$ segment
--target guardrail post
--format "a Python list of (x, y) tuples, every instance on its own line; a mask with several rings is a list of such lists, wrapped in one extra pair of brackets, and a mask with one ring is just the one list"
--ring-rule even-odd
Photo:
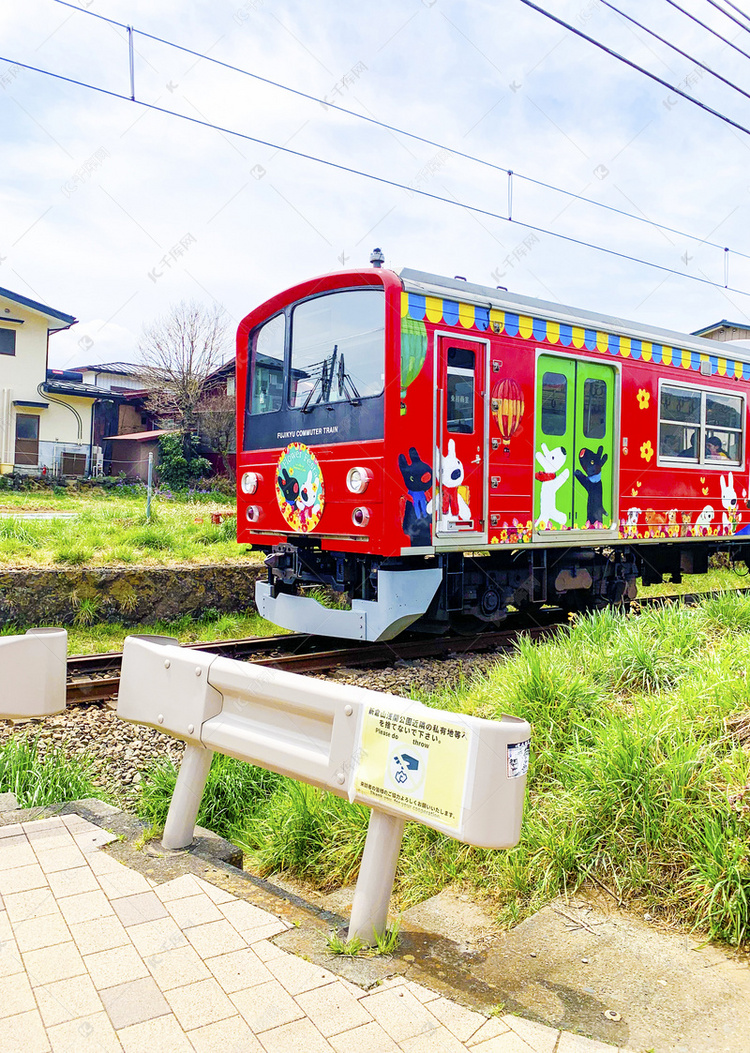
[(373, 809), (371, 814), (360, 871), (355, 892), (348, 935), (349, 939), (358, 938), (365, 944), (372, 945), (386, 931), (388, 910), (406, 819)]
[(162, 837), (162, 844), (165, 849), (178, 849), (187, 847), (192, 843), (198, 813), (213, 755), (213, 750), (188, 744), (185, 749)]

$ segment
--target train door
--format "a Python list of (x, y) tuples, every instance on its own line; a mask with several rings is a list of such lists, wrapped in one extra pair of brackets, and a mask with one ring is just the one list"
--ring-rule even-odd
[(534, 467), (534, 510), (535, 526), (538, 531), (599, 529), (608, 530), (617, 522), (615, 483), (614, 407), (616, 394), (616, 370), (612, 366), (585, 359), (572, 359), (542, 354), (537, 361), (535, 462)]
[(435, 470), (436, 534), (443, 537), (470, 534), (485, 533), (485, 383), (487, 346), (482, 343), (439, 335), (437, 350), (436, 386), (438, 423), (436, 433), (438, 437)]

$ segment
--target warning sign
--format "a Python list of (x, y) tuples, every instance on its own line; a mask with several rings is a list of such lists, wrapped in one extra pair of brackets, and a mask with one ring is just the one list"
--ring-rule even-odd
[(370, 706), (365, 709), (360, 736), (359, 763), (353, 789), (356, 796), (387, 805), (423, 821), (430, 820), (458, 830), (461, 822), (471, 737), (470, 729), (458, 723), (447, 723), (441, 713), (440, 719), (432, 720), (423, 713), (418, 717)]

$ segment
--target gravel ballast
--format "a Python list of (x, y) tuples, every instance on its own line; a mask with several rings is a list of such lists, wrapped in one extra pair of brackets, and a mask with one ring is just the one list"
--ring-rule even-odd
[[(116, 803), (132, 807), (144, 769), (156, 760), (166, 756), (176, 764), (182, 759), (183, 743), (159, 731), (122, 720), (116, 715), (116, 702), (83, 703), (69, 707), (65, 713), (40, 721), (0, 722), (0, 747), (16, 734), (37, 737), (41, 757), (50, 747), (57, 747), (70, 755), (85, 755), (93, 761), (96, 781)], [(318, 674), (319, 678), (408, 697), (412, 690), (431, 692), (457, 685), (471, 677), (489, 671), (500, 659), (485, 654), (458, 658), (402, 662), (383, 669), (360, 669), (340, 668), (325, 674)]]

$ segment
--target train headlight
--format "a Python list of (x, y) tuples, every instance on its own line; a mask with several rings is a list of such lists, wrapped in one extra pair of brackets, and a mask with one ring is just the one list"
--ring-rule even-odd
[(254, 494), (262, 481), (262, 477), (257, 472), (247, 472), (242, 475), (241, 482), (241, 488), (244, 493), (250, 495)]
[(355, 466), (349, 470), (346, 480), (347, 487), (352, 494), (361, 494), (365, 492), (372, 478), (372, 472), (368, 468), (360, 466)]
[(245, 514), (246, 518), (249, 523), (256, 523), (262, 518), (262, 510), (256, 505), (248, 505)]
[(356, 507), (352, 513), (352, 521), (355, 527), (364, 528), (369, 524), (371, 514), (369, 509), (362, 507)]

